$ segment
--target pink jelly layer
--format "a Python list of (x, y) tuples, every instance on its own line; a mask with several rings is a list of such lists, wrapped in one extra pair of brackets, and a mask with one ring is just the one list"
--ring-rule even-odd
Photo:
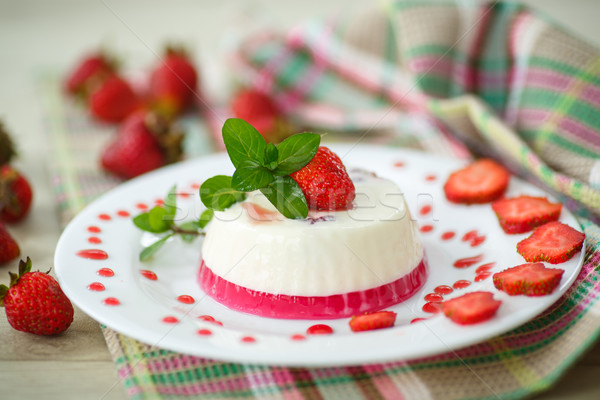
[(424, 257), (419, 264), (409, 273), (392, 282), (378, 287), (365, 290), (327, 296), (301, 296), (267, 293), (246, 288), (228, 281), (214, 273), (202, 260), (198, 274), (198, 281), (203, 291), (217, 301), (230, 308), (235, 310), (265, 317), (291, 319), (329, 319), (350, 317), (361, 313), (379, 310), (406, 300), (416, 293), (425, 283), (428, 273), (428, 267)]

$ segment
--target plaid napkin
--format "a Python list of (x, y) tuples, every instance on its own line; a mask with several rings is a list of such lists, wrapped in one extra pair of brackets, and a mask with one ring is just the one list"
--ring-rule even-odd
[[(446, 4), (402, 1), (390, 2), (343, 21), (311, 21), (282, 35), (262, 31), (245, 39), (228, 61), (242, 84), (270, 92), (297, 125), (333, 132), (325, 140), (364, 142), (416, 148), (467, 159), (471, 154), (495, 156), (514, 172), (556, 194), (578, 218), (588, 240), (583, 269), (568, 292), (543, 314), (516, 329), (485, 342), (453, 352), (415, 360), (337, 368), (291, 368), (228, 363), (180, 354), (143, 344), (107, 328), (102, 329), (127, 394), (135, 399), (198, 396), (214, 399), (252, 398), (263, 399), (332, 399), (521, 398), (549, 387), (594, 343), (600, 332), (600, 271), (600, 229), (597, 225), (600, 211), (600, 51), (520, 5), (502, 3), (466, 8)], [(51, 169), (57, 202), (64, 224), (88, 202), (120, 182), (98, 171), (97, 154), (114, 132), (89, 122), (78, 109), (62, 97), (55, 77), (48, 77), (41, 86), (54, 159)], [(219, 142), (212, 142), (219, 117), (225, 118), (227, 113), (214, 113), (212, 117), (187, 120), (191, 133), (186, 144), (190, 157), (212, 151)]]

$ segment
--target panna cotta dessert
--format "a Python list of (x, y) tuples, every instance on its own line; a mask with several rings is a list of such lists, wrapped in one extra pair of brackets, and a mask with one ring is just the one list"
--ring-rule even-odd
[(234, 310), (266, 317), (293, 319), (322, 319), (343, 318), (388, 307), (403, 301), (415, 294), (426, 281), (428, 271), (424, 251), (415, 222), (411, 217), (401, 190), (395, 183), (367, 172), (358, 170), (349, 172), (356, 191), (351, 206), (343, 210), (310, 210), (305, 219), (287, 219), (274, 207), (260, 191), (250, 192), (244, 201), (236, 203), (224, 211), (217, 211), (207, 229), (202, 248), (202, 258), (197, 279), (203, 291), (220, 303)]

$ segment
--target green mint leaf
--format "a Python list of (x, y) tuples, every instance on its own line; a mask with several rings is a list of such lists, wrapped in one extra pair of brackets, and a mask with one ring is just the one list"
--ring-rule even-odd
[(270, 170), (274, 170), (278, 165), (279, 164), (278, 157), (278, 150), (276, 146), (272, 143), (268, 143), (266, 147), (265, 148), (265, 152), (263, 166)]
[[(188, 221), (183, 223), (179, 226), (179, 230), (190, 233), (185, 233), (181, 232), (181, 238), (184, 242), (189, 243), (193, 242), (198, 236), (198, 234), (201, 228), (200, 226), (200, 220), (196, 221)], [(194, 233), (191, 232), (196, 232)]]
[(223, 140), (229, 156), (234, 166), (238, 168), (241, 162), (247, 160), (253, 160), (263, 164), (266, 142), (260, 133), (251, 125), (242, 119), (231, 118), (226, 120), (223, 126), (222, 131)]
[(211, 209), (207, 209), (201, 214), (200, 218), (197, 222), (200, 229), (204, 229), (209, 222), (211, 221), (214, 215), (214, 211)]
[(150, 213), (146, 212), (138, 215), (133, 218), (133, 222), (135, 226), (139, 228), (141, 230), (149, 232), (153, 232), (153, 230), (150, 224), (149, 219), (149, 214)]
[(290, 176), (277, 176), (273, 182), (260, 190), (271, 203), (287, 218), (294, 219), (305, 218), (308, 214), (308, 207), (305, 196), (296, 182)]
[(273, 174), (267, 169), (254, 160), (245, 160), (239, 164), (232, 178), (232, 187), (237, 190), (245, 192), (253, 191), (265, 186), (274, 180)]
[(233, 181), (231, 177), (223, 175), (217, 175), (205, 181), (200, 188), (200, 195), (202, 203), (208, 208), (219, 211), (223, 211), (235, 203), (245, 199), (245, 194), (237, 190), (233, 189), (231, 181)]
[(172, 235), (173, 234), (170, 234), (163, 237), (147, 247), (142, 250), (139, 256), (140, 261), (145, 261), (152, 257), (166, 242)]
[(166, 212), (165, 216), (172, 221), (175, 217), (177, 209), (177, 198), (176, 185), (173, 185), (169, 191), (165, 199), (163, 206)]
[(278, 152), (278, 166), (273, 172), (278, 176), (288, 175), (300, 169), (310, 162), (317, 152), (321, 138), (319, 135), (312, 133), (300, 133), (292, 136), (286, 139), (277, 146)]
[(172, 219), (165, 208), (158, 206), (154, 206), (148, 214), (148, 223), (151, 229), (150, 231), (156, 233), (160, 233), (165, 232), (170, 229)]

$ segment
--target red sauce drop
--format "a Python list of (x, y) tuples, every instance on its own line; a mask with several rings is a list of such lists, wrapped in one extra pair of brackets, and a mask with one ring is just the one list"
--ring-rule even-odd
[(158, 205), (159, 206), (164, 204), (164, 200), (162, 199), (157, 199), (154, 201), (155, 205)]
[(195, 183), (193, 183), (190, 185), (192, 189), (196, 189), (196, 190), (200, 188), (201, 186), (201, 184), (199, 183), (193, 182)]
[(469, 241), (478, 236), (478, 234), (477, 230), (471, 230), (464, 234), (461, 240), (466, 242)]
[(422, 310), (425, 312), (435, 314), (439, 313), (441, 310), (441, 302), (428, 302), (423, 305)]
[(199, 329), (197, 332), (199, 335), (206, 336), (212, 335), (212, 331), (211, 331), (208, 329)]
[(215, 321), (214, 317), (207, 315), (202, 315), (198, 317), (198, 319), (210, 322), (214, 322)]
[(256, 339), (254, 337), (250, 336), (245, 336), (243, 337), (242, 337), (241, 341), (247, 343), (252, 343), (256, 342)]
[(445, 232), (441, 235), (441, 239), (444, 240), (449, 240), (455, 237), (455, 232), (451, 231), (447, 231), (449, 232)]
[(88, 259), (99, 260), (104, 260), (108, 258), (108, 254), (105, 251), (97, 249), (85, 249), (87, 250), (82, 250), (76, 253), (77, 256)]
[(484, 280), (491, 276), (491, 272), (482, 272), (484, 273), (477, 274), (474, 279), (475, 282), (479, 282)]
[(162, 321), (166, 323), (171, 323), (171, 324), (180, 322), (179, 321), (178, 318), (177, 318), (173, 316), (167, 316), (163, 318)]
[(188, 295), (181, 295), (177, 297), (177, 299), (178, 301), (185, 304), (193, 304), (195, 301), (193, 297)]
[(472, 239), (471, 239), (470, 243), (471, 247), (475, 247), (480, 245), (481, 244), (486, 240), (486, 236), (485, 236), (481, 235), (483, 236), (478, 236)]
[(479, 255), (460, 259), (454, 262), (453, 266), (457, 268), (466, 268), (471, 266), (479, 262), (483, 259), (483, 254)]
[(185, 192), (181, 192), (183, 193), (178, 193), (178, 196), (182, 198), (189, 198), (190, 196), (190, 194)]
[(153, 271), (145, 270), (140, 270), (141, 275), (150, 280), (156, 280), (158, 279), (157, 275)]
[(90, 237), (88, 238), (88, 242), (92, 244), (98, 244), (102, 243), (102, 240), (100, 238), (93, 236), (95, 237)]
[(223, 323), (221, 321), (215, 320), (213, 321), (209, 321), (212, 322), (214, 324), (221, 326), (223, 326)]
[(120, 210), (117, 212), (117, 216), (118, 215), (122, 217), (129, 217), (130, 215), (130, 213), (128, 211), (124, 210)]
[(311, 326), (307, 329), (306, 333), (310, 335), (320, 335), (331, 334), (333, 333), (333, 329), (329, 326), (324, 324), (317, 324), (312, 326)]
[(105, 290), (105, 286), (102, 283), (98, 282), (93, 282), (87, 286), (88, 289), (92, 291), (103, 291)]
[(136, 208), (141, 209), (139, 210), (144, 210), (148, 209), (148, 206), (146, 204), (142, 203), (138, 203), (137, 205), (136, 203)]
[(398, 161), (394, 163), (394, 166), (397, 167), (404, 167), (405, 165), (405, 163), (400, 161)]
[(445, 295), (450, 294), (453, 292), (453, 288), (447, 285), (441, 285), (434, 288), (434, 292), (438, 294)]
[(471, 282), (467, 280), (458, 280), (453, 284), (453, 288), (456, 289), (462, 289), (467, 287), (472, 284), (471, 283)]
[(301, 334), (293, 334), (290, 338), (291, 340), (300, 341), (307, 339), (305, 338), (307, 337)]
[(443, 301), (443, 296), (440, 294), (434, 293), (430, 293), (424, 296), (424, 300), (428, 302), (439, 302)]
[(420, 227), (420, 231), (424, 233), (430, 232), (435, 228), (431, 225), (424, 225)]
[(480, 274), (484, 272), (487, 272), (494, 267), (496, 263), (495, 262), (491, 262), (491, 263), (484, 264), (478, 267), (475, 272), (476, 274)]
[(428, 204), (423, 206), (422, 206), (420, 210), (419, 211), (420, 215), (424, 216), (430, 213), (432, 209), (432, 206)]
[(105, 277), (110, 277), (114, 276), (114, 271), (109, 268), (102, 268), (97, 271), (98, 276), (99, 275)]
[(431, 181), (435, 181), (437, 178), (437, 176), (433, 174), (430, 174), (425, 177), (425, 180), (431, 182)]
[(95, 226), (90, 226), (87, 228), (88, 232), (93, 233), (100, 233), (101, 231), (101, 229), (99, 227)]
[(102, 220), (107, 221), (111, 220), (111, 216), (107, 214), (106, 214), (102, 213), (104, 214), (100, 214), (99, 213), (98, 218)]
[(414, 318), (414, 319), (410, 321), (410, 325), (411, 324), (427, 320), (427, 318)]
[(109, 297), (105, 299), (104, 298), (103, 303), (106, 305), (115, 306), (120, 305), (120, 301), (116, 298), (112, 297)]

